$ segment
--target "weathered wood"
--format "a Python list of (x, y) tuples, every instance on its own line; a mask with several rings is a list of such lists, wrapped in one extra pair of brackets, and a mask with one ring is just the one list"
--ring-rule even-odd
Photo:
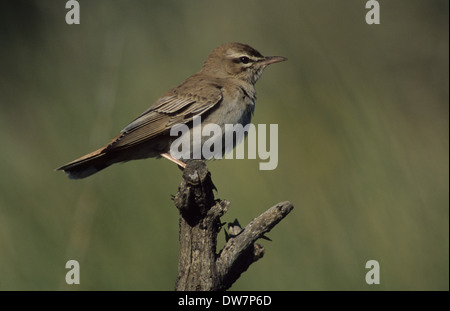
[(222, 226), (220, 219), (227, 211), (230, 204), (227, 200), (215, 200), (213, 192), (215, 188), (206, 165), (203, 161), (190, 161), (183, 172), (183, 180), (174, 199), (175, 205), (180, 210), (179, 231), (179, 238), (180, 246), (178, 268), (178, 274), (175, 289), (179, 291), (200, 291), (225, 290), (229, 288), (251, 264), (261, 258), (264, 254), (264, 248), (254, 242), (269, 231), (294, 208), (290, 202), (281, 202), (253, 220), (243, 229), (234, 224), (233, 233), (229, 235), (226, 245), (218, 255), (216, 250), (217, 236)]

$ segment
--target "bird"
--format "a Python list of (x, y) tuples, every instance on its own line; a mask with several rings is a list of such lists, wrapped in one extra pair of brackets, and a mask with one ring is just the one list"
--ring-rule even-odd
[[(104, 146), (56, 169), (63, 171), (72, 179), (81, 179), (92, 175), (116, 163), (148, 158), (166, 158), (184, 169), (189, 159), (184, 161), (173, 157), (170, 153), (170, 146), (177, 137), (169, 135), (171, 128), (180, 124), (186, 124), (192, 132), (194, 118), (200, 116), (201, 120), (201, 126), (208, 124), (216, 124), (223, 128), (225, 124), (249, 124), (254, 113), (256, 97), (255, 84), (261, 76), (265, 68), (271, 64), (286, 61), (287, 58), (279, 56), (265, 56), (247, 44), (233, 42), (220, 45), (207, 56), (200, 71), (192, 75), (179, 85), (169, 90), (164, 94), (148, 109), (123, 129), (120, 133)], [(233, 149), (237, 141), (233, 141)], [(203, 139), (200, 144), (204, 143)]]

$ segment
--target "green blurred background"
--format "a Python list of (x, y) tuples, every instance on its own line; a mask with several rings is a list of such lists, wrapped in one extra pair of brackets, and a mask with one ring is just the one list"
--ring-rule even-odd
[[(161, 95), (199, 69), (208, 53), (221, 43), (236, 41), (250, 44), (265, 55), (284, 55), (290, 61), (269, 67), (257, 84), (258, 100), (253, 123), (279, 124), (279, 165), (275, 171), (258, 171), (258, 160), (223, 160), (208, 163), (220, 198), (231, 200), (231, 208), (222, 221), (238, 220), (244, 225), (278, 201), (290, 200), (296, 208), (268, 235), (274, 242), (262, 241), (267, 254), (239, 278), (232, 290), (449, 290), (449, 2), (445, 0), (416, 0), (380, 1), (381, 25), (365, 24), (365, 1), (255, 1), (230, 0), (226, 1), (81, 1), (81, 25), (65, 24), (65, 0), (8, 1), (0, 3), (0, 175), (0, 290), (173, 290), (177, 271), (178, 249), (178, 213), (171, 200), (181, 180), (181, 173), (170, 161), (153, 159), (117, 165), (87, 179), (74, 181), (53, 169), (106, 143)], [(72, 258), (81, 264), (81, 285), (65, 284), (65, 263)], [(365, 263), (372, 258), (380, 262), (381, 285), (367, 285)]]

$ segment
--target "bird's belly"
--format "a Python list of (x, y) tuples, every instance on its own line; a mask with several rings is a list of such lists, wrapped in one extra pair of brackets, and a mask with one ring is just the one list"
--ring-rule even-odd
[(239, 101), (227, 104), (226, 106), (216, 110), (209, 114), (201, 123), (201, 136), (197, 135), (191, 135), (192, 148), (191, 152), (197, 148), (197, 150), (202, 150), (202, 159), (208, 159), (215, 158), (217, 159), (222, 158), (224, 154), (231, 152), (236, 146), (242, 142), (247, 135), (249, 127), (247, 126), (251, 121), (252, 116), (254, 109), (254, 102), (250, 100), (246, 102)]

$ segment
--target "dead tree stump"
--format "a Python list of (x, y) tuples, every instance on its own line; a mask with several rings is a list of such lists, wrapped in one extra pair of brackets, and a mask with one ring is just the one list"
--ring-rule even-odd
[(251, 264), (261, 258), (264, 254), (264, 248), (254, 242), (266, 234), (294, 208), (290, 202), (280, 202), (250, 222), (243, 230), (236, 221), (229, 225), (229, 234), (227, 234), (227, 243), (218, 254), (216, 250), (217, 236), (222, 226), (220, 219), (227, 211), (230, 204), (227, 200), (215, 200), (213, 192), (215, 188), (206, 165), (203, 161), (190, 161), (183, 172), (183, 179), (174, 200), (176, 206), (180, 212), (179, 229), (179, 238), (180, 246), (178, 268), (178, 276), (176, 281), (175, 290), (180, 291), (208, 291), (227, 290)]

